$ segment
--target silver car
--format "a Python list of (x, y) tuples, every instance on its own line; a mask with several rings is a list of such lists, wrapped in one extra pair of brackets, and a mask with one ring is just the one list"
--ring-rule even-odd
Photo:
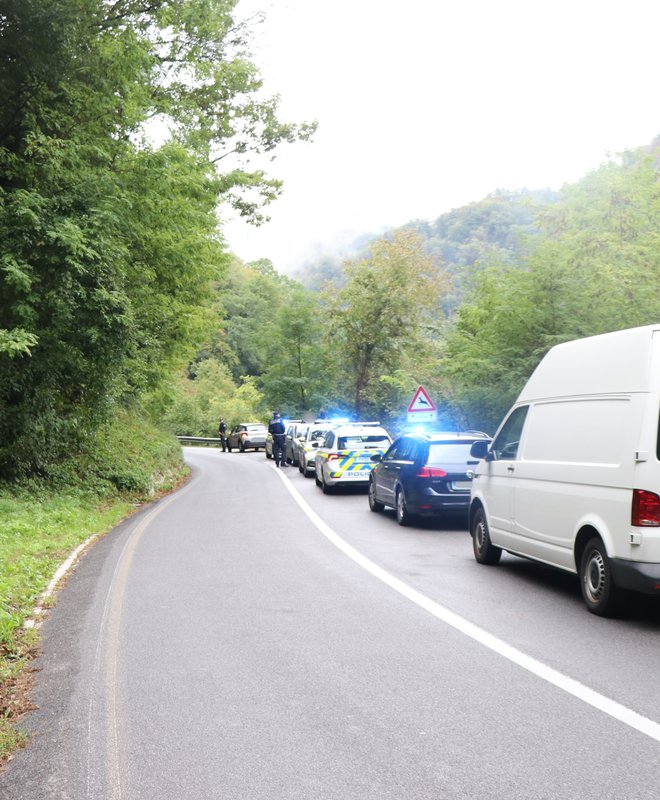
[(267, 427), (262, 423), (242, 423), (233, 427), (228, 436), (227, 441), (227, 446), (230, 453), (234, 447), (242, 452), (248, 449), (253, 449), (257, 451), (266, 445), (266, 441)]
[(286, 461), (294, 466), (299, 466), (300, 450), (300, 440), (303, 439), (310, 424), (298, 421), (289, 425), (286, 432)]
[(310, 478), (314, 476), (315, 472), (315, 464), (316, 450), (323, 442), (327, 433), (331, 426), (330, 421), (322, 421), (310, 424), (303, 438), (299, 443), (299, 461), (298, 466), (299, 470), (305, 477)]

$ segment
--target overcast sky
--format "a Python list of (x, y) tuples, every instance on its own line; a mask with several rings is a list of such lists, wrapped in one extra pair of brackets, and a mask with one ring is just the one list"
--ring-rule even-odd
[(435, 219), (446, 211), (480, 199), (496, 189), (558, 188), (579, 178), (619, 151), (648, 143), (660, 133), (660, 1), (654, 0), (340, 0), (239, 0), (238, 13), (266, 12), (267, 20), (256, 28), (254, 59), (261, 69), (268, 91), (282, 95), (280, 118), (295, 121), (317, 119), (320, 127), (313, 142), (285, 146), (268, 171), (285, 182), (283, 196), (268, 208), (272, 221), (257, 229), (237, 220), (226, 222), (224, 232), (230, 248), (244, 260), (269, 257), (280, 272), (291, 271), (316, 252), (338, 252), (342, 241), (414, 219)]

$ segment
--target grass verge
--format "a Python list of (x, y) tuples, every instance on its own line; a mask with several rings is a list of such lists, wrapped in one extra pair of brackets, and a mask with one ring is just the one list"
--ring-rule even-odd
[(171, 490), (183, 480), (187, 472), (177, 440), (138, 417), (123, 412), (95, 436), (86, 448), (67, 461), (50, 467), (45, 477), (20, 484), (0, 485), (0, 768), (26, 740), (14, 723), (33, 707), (30, 701), (31, 663), (38, 650), (39, 631), (25, 629), (25, 623), (58, 567), (78, 545), (91, 536), (107, 532), (143, 503)]

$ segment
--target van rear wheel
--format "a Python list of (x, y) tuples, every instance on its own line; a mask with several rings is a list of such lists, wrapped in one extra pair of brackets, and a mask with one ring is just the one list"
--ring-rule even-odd
[(610, 616), (618, 609), (622, 591), (616, 587), (613, 579), (610, 561), (602, 540), (598, 537), (593, 537), (588, 542), (583, 552), (580, 564), (580, 578), (582, 595), (589, 611), (600, 616)]
[(481, 564), (494, 565), (498, 563), (501, 557), (502, 549), (493, 545), (490, 538), (488, 525), (483, 508), (478, 508), (474, 516), (471, 531), (473, 543), (473, 550), (476, 561)]

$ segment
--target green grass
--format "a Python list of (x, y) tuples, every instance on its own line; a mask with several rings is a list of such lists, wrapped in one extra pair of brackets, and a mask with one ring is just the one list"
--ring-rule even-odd
[(24, 626), (41, 594), (57, 569), (75, 547), (93, 535), (107, 532), (142, 503), (176, 486), (188, 474), (177, 441), (143, 420), (127, 414), (123, 415), (105, 428), (80, 452), (66, 462), (51, 466), (45, 478), (16, 485), (0, 485), (0, 764), (25, 741), (13, 723), (29, 708), (28, 668), (37, 645), (34, 631), (26, 631)]

